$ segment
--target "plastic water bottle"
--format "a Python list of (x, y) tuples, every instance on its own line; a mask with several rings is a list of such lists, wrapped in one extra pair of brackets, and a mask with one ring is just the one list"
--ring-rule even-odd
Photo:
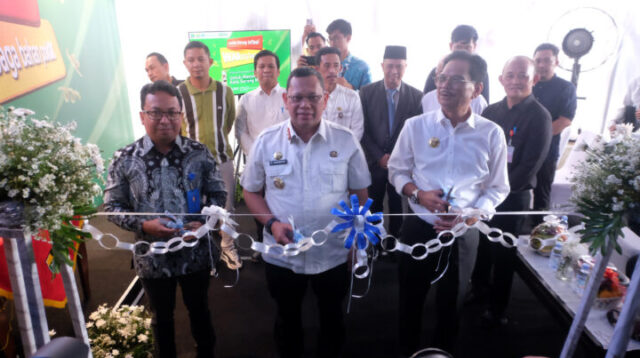
[(576, 294), (580, 296), (583, 294), (587, 285), (589, 277), (591, 273), (592, 267), (587, 263), (583, 263), (579, 271), (576, 275), (576, 278), (573, 289)]
[(549, 266), (552, 270), (556, 271), (558, 268), (562, 259), (562, 252), (563, 244), (561, 241), (557, 241), (553, 249), (552, 250), (550, 255)]

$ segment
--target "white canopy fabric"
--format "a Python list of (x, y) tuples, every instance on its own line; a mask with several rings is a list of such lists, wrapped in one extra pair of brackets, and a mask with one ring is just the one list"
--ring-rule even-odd
[[(476, 28), (480, 36), (477, 52), (488, 61), (490, 80), (490, 104), (504, 97), (504, 92), (498, 80), (503, 65), (509, 57), (522, 54), (530, 56), (537, 45), (550, 39), (550, 29), (558, 24), (558, 19), (571, 10), (583, 7), (596, 7), (608, 13), (616, 22), (622, 40), (618, 51), (602, 66), (580, 75), (578, 90), (579, 104), (572, 131), (576, 133), (578, 128), (597, 133), (602, 133), (606, 121), (621, 104), (629, 82), (640, 75), (637, 59), (640, 52), (640, 8), (638, 3), (624, 0), (598, 1), (514, 0), (435, 2), (418, 2), (405, 0), (377, 1), (309, 0), (305, 1), (279, 0), (264, 1), (260, 0), (226, 1), (189, 0), (180, 2), (164, 0), (150, 0), (128, 1), (116, 0), (116, 8), (123, 51), (122, 63), (125, 69), (135, 131), (138, 136), (144, 132), (139, 122), (139, 88), (148, 81), (144, 68), (145, 56), (154, 50), (165, 55), (169, 61), (172, 74), (178, 78), (186, 78), (187, 72), (182, 63), (182, 51), (187, 41), (187, 32), (192, 31), (279, 29), (291, 29), (293, 64), (301, 49), (300, 39), (307, 18), (311, 18), (321, 33), (333, 19), (344, 18), (353, 25), (353, 35), (350, 45), (351, 52), (369, 63), (374, 81), (383, 78), (380, 65), (385, 45), (404, 45), (408, 47), (408, 65), (405, 81), (422, 90), (428, 74), (442, 56), (447, 55), (451, 31), (457, 24), (470, 24)], [(616, 41), (616, 34), (593, 33), (595, 41)], [(572, 74), (558, 68), (557, 75), (569, 80)], [(583, 25), (576, 21), (575, 27), (588, 27), (588, 18)]]

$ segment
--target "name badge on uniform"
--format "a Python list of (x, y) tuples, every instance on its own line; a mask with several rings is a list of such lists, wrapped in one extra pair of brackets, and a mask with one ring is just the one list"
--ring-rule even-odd
[(287, 164), (288, 163), (287, 159), (283, 159), (279, 160), (271, 160), (269, 163), (270, 166), (283, 165)]
[(200, 190), (201, 189), (198, 188), (187, 191), (187, 197), (188, 213), (200, 213), (201, 209), (200, 196)]
[(515, 148), (514, 146), (510, 145), (508, 145), (507, 148), (508, 159), (508, 163), (512, 163), (513, 156)]

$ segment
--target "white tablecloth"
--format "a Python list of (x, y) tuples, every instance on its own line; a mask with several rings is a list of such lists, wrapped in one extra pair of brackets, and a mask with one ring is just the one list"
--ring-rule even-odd
[[(549, 258), (538, 254), (528, 247), (523, 244), (523, 240), (519, 240), (520, 244), (518, 248), (519, 253), (526, 263), (541, 280), (543, 284), (556, 298), (572, 316), (575, 316), (575, 311), (579, 308), (581, 297), (574, 293), (572, 289), (571, 283), (559, 280), (555, 277), (555, 273), (549, 266)], [(585, 327), (589, 335), (601, 345), (606, 350), (613, 334), (613, 327), (608, 321), (606, 317), (607, 311), (592, 308), (589, 314)], [(640, 342), (631, 339), (627, 350), (640, 350)], [(528, 238), (528, 236), (521, 236), (521, 238)]]

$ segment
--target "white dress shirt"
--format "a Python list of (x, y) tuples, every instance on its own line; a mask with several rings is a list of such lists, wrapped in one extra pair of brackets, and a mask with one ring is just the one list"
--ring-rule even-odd
[(243, 95), (238, 102), (237, 113), (237, 117), (235, 123), (235, 134), (241, 145), (243, 152), (248, 156), (255, 140), (260, 133), (265, 129), (269, 127), (285, 120), (289, 117), (288, 113), (285, 108), (282, 96), (287, 91), (278, 85), (277, 83), (269, 95), (259, 87)]
[(336, 88), (330, 93), (326, 108), (324, 109), (323, 117), (330, 121), (341, 125), (351, 130), (360, 142), (364, 132), (364, 119), (361, 102), (357, 92), (340, 85), (336, 85)]
[[(364, 154), (358, 141), (348, 129), (322, 119), (318, 130), (306, 144), (299, 138), (291, 125), (290, 120), (267, 129), (257, 138), (254, 149), (247, 162), (241, 181), (243, 188), (251, 192), (258, 192), (265, 188), (265, 200), (272, 213), (282, 222), (288, 222), (289, 216), (293, 217), (295, 226), (305, 237), (309, 237), (313, 232), (324, 228), (336, 217), (331, 214), (331, 208), (338, 208), (342, 210), (338, 204), (341, 199), (348, 203), (348, 189), (357, 190), (366, 188), (372, 183)], [(348, 252), (337, 232), (331, 235), (323, 245), (314, 247), (298, 255), (289, 257), (270, 254), (264, 254), (262, 259), (271, 264), (290, 269), (297, 273), (308, 274), (320, 273), (346, 262)], [(264, 243), (270, 245), (276, 244), (273, 237), (264, 230)]]
[[(437, 90), (432, 90), (423, 96), (421, 103), (422, 103), (423, 113), (440, 110), (441, 107), (438, 101), (437, 96)], [(475, 98), (471, 102), (471, 106), (472, 112), (481, 115), (484, 110), (488, 105), (486, 100), (481, 94)]]
[[(412, 182), (421, 190), (433, 190), (442, 189), (445, 194), (453, 187), (451, 194), (453, 206), (461, 208), (473, 207), (495, 212), (495, 208), (504, 200), (510, 191), (507, 168), (507, 147), (503, 131), (498, 125), (474, 113), (465, 122), (458, 124), (455, 128), (439, 109), (408, 119), (405, 123), (388, 162), (390, 182), (394, 185), (398, 193), (402, 195), (402, 189), (408, 183)], [(424, 207), (410, 202), (411, 209), (416, 213), (432, 213)], [(419, 217), (432, 225), (437, 218), (432, 215)]]

